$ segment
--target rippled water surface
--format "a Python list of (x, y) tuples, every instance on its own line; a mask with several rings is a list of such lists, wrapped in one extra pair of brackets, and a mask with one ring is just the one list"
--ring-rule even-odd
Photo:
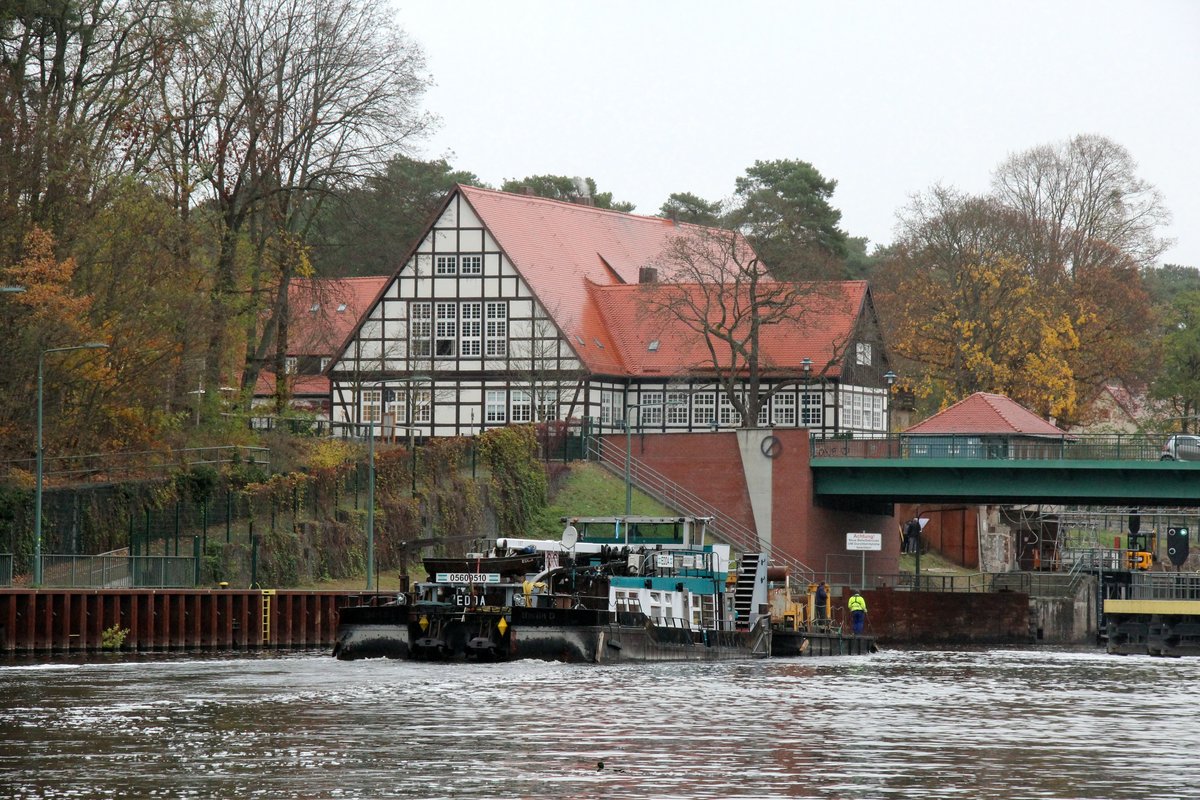
[(432, 665), (380, 660), (343, 663), (318, 653), (255, 657), (143, 658), (82, 663), (0, 662), (0, 797), (539, 798), (641, 797), (656, 798), (812, 797), (817, 798), (1200, 798), (1200, 661), (1118, 657), (1090, 650), (1030, 650), (890, 651), (868, 657), (603, 667), (527, 662), (496, 665)]

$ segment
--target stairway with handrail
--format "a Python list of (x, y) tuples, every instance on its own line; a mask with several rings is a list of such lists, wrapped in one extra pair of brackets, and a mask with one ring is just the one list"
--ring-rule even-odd
[[(632, 485), (656, 500), (689, 516), (712, 518), (707, 528), (713, 535), (745, 553), (764, 552), (768, 554), (769, 562), (787, 567), (793, 577), (816, 582), (816, 571), (787, 554), (777, 552), (767, 543), (761, 542), (755, 532), (692, 492), (646, 464), (630, 456), (629, 461), (629, 478)], [(592, 436), (588, 438), (587, 457), (624, 479), (627, 453), (625, 449), (599, 436)]]

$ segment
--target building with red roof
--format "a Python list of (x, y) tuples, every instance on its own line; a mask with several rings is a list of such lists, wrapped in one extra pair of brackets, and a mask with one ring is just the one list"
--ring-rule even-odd
[[(672, 281), (668, 255), (679, 240), (718, 234), (748, 249), (733, 233), (573, 203), (459, 185), (448, 195), (431, 223), (343, 340), (329, 368), (335, 422), (374, 422), (414, 430), (418, 436), (464, 435), (510, 423), (591, 418), (601, 432), (622, 430), (627, 419), (643, 432), (706, 430), (739, 427), (740, 416), (717, 382), (723, 373), (713, 363), (704, 335), (661, 310), (668, 292), (699, 292), (705, 287)], [(765, 401), (757, 419), (761, 427), (807, 427), (826, 433), (885, 433), (888, 363), (867, 283), (852, 281), (808, 285), (806, 321), (772, 325), (763, 329), (756, 387)]]
[[(316, 412), (327, 418), (331, 411), (330, 380), (324, 371), (335, 353), (389, 278), (385, 275), (337, 279), (293, 279), (288, 286), (289, 311), (286, 368), (291, 383), (289, 390), (292, 407)], [(258, 377), (254, 393), (254, 403), (260, 406), (270, 403), (276, 392), (277, 377), (273, 370), (263, 370)]]
[(925, 456), (1009, 458), (1018, 455), (1033, 457), (1035, 448), (1058, 448), (1069, 434), (1006, 396), (983, 392), (977, 392), (919, 423), (904, 430), (902, 436), (909, 441), (910, 452), (915, 456)]

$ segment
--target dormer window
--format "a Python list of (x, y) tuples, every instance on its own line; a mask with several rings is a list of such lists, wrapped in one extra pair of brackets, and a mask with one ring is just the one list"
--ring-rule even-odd
[(656, 339), (651, 341), (648, 345), (648, 352), (657, 352), (660, 345), (660, 341)]
[(317, 313), (320, 309), (320, 303), (313, 303), (310, 308), (310, 313)]
[(348, 307), (346, 303), (340, 303), (337, 308), (337, 313), (345, 313)]

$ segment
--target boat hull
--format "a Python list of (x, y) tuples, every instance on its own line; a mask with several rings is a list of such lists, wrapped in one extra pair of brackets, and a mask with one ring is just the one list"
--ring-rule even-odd
[(409, 617), (411, 607), (402, 605), (346, 607), (340, 610), (333, 655), (342, 660), (381, 657), (403, 659), (412, 657)]
[(771, 657), (862, 655), (877, 652), (875, 637), (847, 635), (835, 632), (813, 632), (782, 630), (777, 630), (772, 633), (771, 644)]
[(735, 660), (769, 656), (771, 631), (765, 623), (750, 630), (700, 631), (648, 624), (642, 614), (620, 614), (614, 623), (607, 612), (588, 609), (514, 608), (502, 610), (455, 612), (409, 606), (385, 606), (371, 609), (347, 609), (339, 625), (334, 655), (343, 660), (384, 657), (424, 660), (474, 660), (481, 661), (531, 659), (580, 663), (619, 663)]

